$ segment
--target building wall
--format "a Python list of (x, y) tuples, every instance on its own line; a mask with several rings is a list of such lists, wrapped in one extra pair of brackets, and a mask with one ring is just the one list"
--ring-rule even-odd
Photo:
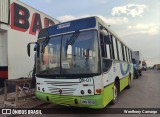
[[(0, 62), (5, 64), (7, 61), (8, 67), (8, 77), (9, 79), (13, 79), (21, 77), (27, 77), (29, 73), (33, 68), (34, 64), (34, 53), (33, 48), (32, 46), (31, 53), (32, 51), (31, 57), (28, 57), (27, 52), (27, 44), (30, 42), (35, 42), (37, 39), (38, 34), (40, 29), (49, 26), (46, 24), (50, 24), (51, 25), (59, 23), (59, 21), (25, 4), (16, 0), (11, 0), (10, 3), (10, 24), (8, 25), (0, 23), (0, 29), (2, 30), (6, 30), (7, 32), (7, 37), (3, 38), (1, 35), (3, 34), (1, 32), (0, 35), (2, 39), (0, 41), (4, 39), (6, 39), (2, 45), (1, 43), (1, 49), (2, 47), (6, 47), (8, 48), (4, 51), (6, 52), (1, 52), (0, 55), (5, 56), (5, 54), (7, 54), (7, 58)], [(29, 17), (27, 18), (25, 20), (25, 17)]]
[(7, 58), (8, 60), (7, 53), (8, 49), (7, 44), (7, 31), (1, 30), (0, 31), (0, 66), (7, 66), (8, 64)]
[(9, 23), (9, 13), (8, 15), (9, 11), (9, 4), (10, 0), (0, 0), (0, 22), (3, 23), (7, 23), (5, 24)]

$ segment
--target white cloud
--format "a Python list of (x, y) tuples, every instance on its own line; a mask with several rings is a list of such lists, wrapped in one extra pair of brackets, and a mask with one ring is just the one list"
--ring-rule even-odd
[(139, 33), (145, 34), (146, 33), (153, 35), (159, 34), (160, 30), (160, 24), (139, 24), (135, 25), (129, 25), (128, 28), (130, 31), (129, 35), (130, 34), (134, 34)]
[(42, 0), (46, 3), (49, 3), (53, 0)]
[(111, 25), (115, 24), (118, 25), (124, 24), (129, 22), (128, 18), (124, 17), (110, 17), (108, 18), (104, 16), (99, 16), (100, 18), (108, 24)]
[(114, 16), (118, 15), (119, 16), (122, 14), (126, 14), (128, 17), (129, 15), (133, 17), (139, 16), (143, 16), (141, 15), (145, 12), (143, 11), (148, 7), (145, 5), (132, 4), (128, 4), (124, 6), (114, 7), (112, 10), (112, 15)]
[(62, 22), (73, 20), (78, 18), (77, 17), (70, 15), (63, 15), (65, 16), (61, 16), (57, 18), (55, 18)]
[(104, 4), (108, 2), (108, 0), (107, 0), (93, 0), (96, 1), (97, 3)]
[(92, 16), (98, 16), (99, 17), (105, 22), (109, 25), (118, 24), (116, 25), (124, 24), (129, 22), (128, 18), (124, 17), (108, 17), (100, 15), (85, 15), (76, 17), (71, 15), (64, 15), (66, 16), (61, 16), (56, 19), (61, 20), (59, 21), (63, 22), (76, 19), (81, 18)]
[(158, 34), (159, 34), (160, 30), (160, 24), (159, 26), (157, 25), (151, 27), (150, 28), (148, 31), (150, 34), (155, 34), (153, 35)]

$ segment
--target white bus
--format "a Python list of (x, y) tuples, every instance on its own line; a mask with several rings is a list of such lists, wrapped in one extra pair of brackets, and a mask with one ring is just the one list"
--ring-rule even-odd
[[(133, 77), (133, 65), (131, 59), (131, 51), (119, 38), (116, 34), (112, 32), (108, 25), (103, 22), (100, 18), (96, 17), (91, 17), (87, 18), (79, 19), (63, 23), (46, 28), (40, 31), (37, 43), (36, 41), (37, 47), (36, 72), (36, 82), (37, 86), (36, 95), (41, 100), (56, 104), (62, 105), (92, 108), (104, 108), (110, 102), (114, 104), (116, 101), (118, 94), (126, 87), (130, 88)], [(28, 47), (28, 55), (30, 55), (30, 44), (34, 44), (29, 42)]]

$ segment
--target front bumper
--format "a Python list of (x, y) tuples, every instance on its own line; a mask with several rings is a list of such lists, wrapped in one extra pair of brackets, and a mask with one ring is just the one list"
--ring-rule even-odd
[(82, 107), (93, 108), (97, 109), (96, 108), (98, 109), (99, 108), (104, 108), (103, 100), (102, 95), (85, 96), (69, 96), (50, 94), (37, 91), (36, 93), (36, 97), (43, 101), (55, 104), (69, 106)]

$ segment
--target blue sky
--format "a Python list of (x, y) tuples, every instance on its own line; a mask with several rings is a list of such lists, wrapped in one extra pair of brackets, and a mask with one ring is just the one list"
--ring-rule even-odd
[(160, 63), (160, 12), (159, 14), (160, 8), (160, 0), (153, 0), (155, 1), (149, 0), (33, 0), (19, 0), (47, 14), (61, 21), (66, 21), (83, 17), (96, 15), (103, 19), (104, 21), (110, 25), (111, 25), (112, 30), (118, 34), (121, 38), (121, 40), (125, 42), (132, 50), (139, 50), (142, 54), (148, 65), (150, 66), (154, 64)]

